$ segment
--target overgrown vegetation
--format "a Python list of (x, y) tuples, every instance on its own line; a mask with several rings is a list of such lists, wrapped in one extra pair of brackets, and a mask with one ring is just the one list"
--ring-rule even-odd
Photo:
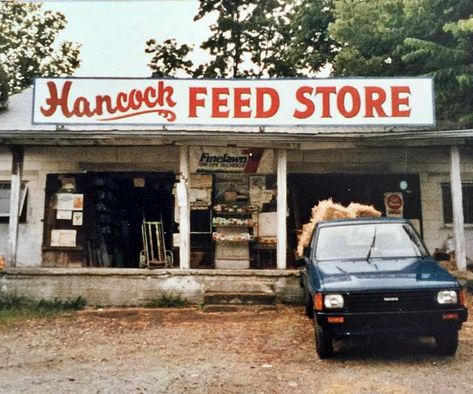
[(0, 323), (4, 323), (12, 320), (33, 318), (38, 317), (44, 317), (70, 311), (74, 311), (83, 309), (87, 303), (85, 299), (80, 296), (71, 300), (61, 300), (57, 299), (53, 300), (45, 300), (35, 301), (25, 297), (18, 296), (14, 294), (7, 294), (5, 295), (0, 295)]
[(190, 305), (189, 301), (183, 298), (178, 294), (173, 294), (164, 294), (159, 298), (148, 303), (145, 307), (154, 308), (175, 308), (186, 307)]

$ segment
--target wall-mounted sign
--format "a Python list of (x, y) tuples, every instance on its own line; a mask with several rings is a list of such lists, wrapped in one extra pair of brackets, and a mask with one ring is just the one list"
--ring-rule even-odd
[(51, 246), (56, 247), (76, 247), (76, 240), (77, 232), (76, 230), (56, 229), (51, 230)]
[(36, 78), (33, 108), (33, 124), (132, 125), (244, 125), (248, 126), (295, 125), (317, 126), (402, 125), (434, 125), (433, 83), (431, 78), (361, 78), (339, 79), (271, 79), (265, 80), (143, 79), (81, 78)]
[[(56, 204), (55, 209), (65, 211), (80, 210), (84, 209), (83, 208), (83, 194), (65, 193), (56, 193)], [(68, 219), (72, 218), (69, 215)]]
[(72, 225), (75, 226), (82, 226), (83, 224), (83, 213), (80, 211), (76, 212), (73, 212), (72, 219)]
[(255, 148), (207, 147), (191, 147), (189, 152), (190, 164), (190, 168), (191, 172), (226, 172), (249, 173), (268, 173), (270, 174), (274, 172), (274, 155), (273, 150), (269, 149)]
[(56, 212), (56, 219), (61, 220), (71, 220), (72, 218), (72, 211), (70, 210), (62, 210), (58, 209)]
[(398, 192), (389, 192), (384, 194), (384, 198), (386, 213), (386, 217), (398, 217), (403, 218), (403, 207), (404, 205), (403, 194)]

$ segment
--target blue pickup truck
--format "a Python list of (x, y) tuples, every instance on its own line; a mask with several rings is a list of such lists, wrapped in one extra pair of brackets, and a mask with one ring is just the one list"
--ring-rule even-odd
[(301, 284), (304, 289), (306, 314), (314, 320), (316, 349), (320, 358), (332, 357), (334, 340), (364, 335), (406, 334), (412, 336), (435, 337), (438, 353), (444, 355), (454, 355), (458, 345), (458, 332), (467, 318), (467, 310), (465, 306), (465, 293), (458, 281), (454, 278), (431, 257), (423, 243), (409, 222), (403, 219), (378, 218), (374, 219), (344, 219), (318, 223), (314, 230), (310, 245), (299, 262), (303, 268), (301, 272)]

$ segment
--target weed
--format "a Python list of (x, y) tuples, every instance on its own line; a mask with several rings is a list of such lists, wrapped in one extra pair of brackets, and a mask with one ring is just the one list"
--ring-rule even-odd
[(14, 294), (6, 294), (4, 295), (0, 295), (0, 311), (7, 310), (11, 310), (20, 309), (29, 306), (32, 302), (24, 297), (21, 297)]
[(80, 310), (85, 307), (87, 303), (85, 299), (80, 296), (76, 298), (71, 300), (60, 300), (56, 299), (52, 300), (42, 300), (38, 302), (37, 306), (42, 309), (56, 311), (63, 311)]
[(6, 294), (4, 295), (0, 295), (0, 322), (6, 322), (14, 320), (49, 316), (69, 311), (79, 310), (84, 308), (86, 304), (86, 300), (80, 296), (71, 300), (45, 300), (35, 301), (31, 299), (13, 294)]
[(186, 307), (190, 304), (187, 299), (183, 299), (180, 294), (168, 294), (164, 293), (161, 297), (157, 299), (152, 301), (146, 305), (146, 307), (153, 308), (173, 308)]

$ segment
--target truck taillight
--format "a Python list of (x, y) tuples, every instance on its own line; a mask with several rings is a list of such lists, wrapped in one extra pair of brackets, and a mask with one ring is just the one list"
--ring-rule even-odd
[(313, 300), (314, 300), (314, 306), (315, 310), (320, 311), (324, 310), (323, 309), (323, 294), (321, 293), (315, 293)]

